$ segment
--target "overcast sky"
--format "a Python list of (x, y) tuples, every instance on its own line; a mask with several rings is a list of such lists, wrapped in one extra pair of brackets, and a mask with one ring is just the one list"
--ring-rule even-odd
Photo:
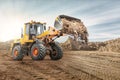
[(21, 30), (21, 29), (23, 26), (23, 24), (29, 21), (33, 20), (37, 21), (46, 22), (48, 26), (53, 26), (55, 18), (59, 15), (62, 14), (68, 15), (79, 18), (83, 21), (88, 30), (89, 33), (89, 37), (90, 41), (103, 41), (120, 37), (120, 0), (0, 0), (0, 40), (4, 40), (4, 41), (20, 36)]

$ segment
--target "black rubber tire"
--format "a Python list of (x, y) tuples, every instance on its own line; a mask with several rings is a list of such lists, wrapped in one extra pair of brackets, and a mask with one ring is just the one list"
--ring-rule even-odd
[[(13, 59), (18, 61), (22, 60), (24, 56), (22, 52), (21, 46), (19, 45), (15, 45), (12, 50), (12, 55)], [(16, 55), (18, 56), (14, 55), (15, 50), (19, 51), (18, 52), (18, 55)]]
[[(43, 60), (46, 55), (46, 50), (44, 45), (42, 44), (38, 44), (37, 43), (33, 44), (33, 46), (31, 48), (30, 54), (32, 59), (35, 60)], [(35, 57), (32, 53), (35, 47), (36, 48), (38, 49), (38, 55), (36, 56)]]
[[(61, 48), (58, 43), (55, 43), (51, 44), (51, 46), (52, 50), (50, 54), (50, 58), (53, 60), (58, 60), (62, 58), (63, 56), (63, 52)], [(53, 52), (54, 51), (56, 51), (56, 54), (54, 56)]]

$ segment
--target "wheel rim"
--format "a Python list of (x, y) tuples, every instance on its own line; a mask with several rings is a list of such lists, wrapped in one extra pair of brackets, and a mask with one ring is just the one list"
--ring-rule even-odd
[(19, 50), (15, 49), (14, 54), (14, 56), (18, 56), (18, 51)]
[(54, 48), (53, 50), (53, 56), (56, 56), (57, 54), (57, 52)]
[(38, 54), (38, 48), (34, 48), (32, 54), (34, 55), (32, 56), (37, 56)]

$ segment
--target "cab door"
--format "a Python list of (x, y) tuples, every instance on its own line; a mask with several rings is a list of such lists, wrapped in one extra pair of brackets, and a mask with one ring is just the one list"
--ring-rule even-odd
[(25, 41), (29, 40), (29, 29), (30, 25), (28, 24), (26, 24), (24, 28), (24, 39)]
[(30, 40), (30, 24), (26, 24), (24, 28), (24, 33), (23, 37), (24, 35), (23, 40), (25, 42), (33, 42), (33, 40)]

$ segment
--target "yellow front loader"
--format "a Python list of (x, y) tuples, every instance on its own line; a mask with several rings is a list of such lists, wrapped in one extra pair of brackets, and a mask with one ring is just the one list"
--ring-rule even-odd
[[(54, 41), (57, 38), (61, 36), (63, 36), (64, 33), (67, 33), (62, 31), (65, 30), (63, 23), (61, 23), (60, 17), (62, 16), (58, 16), (55, 21), (55, 26), (53, 27), (49, 27), (47, 31), (46, 28), (46, 23), (44, 23), (32, 21), (24, 24), (24, 27), (21, 34), (21, 38), (19, 39), (14, 40), (14, 43), (12, 44), (11, 51), (12, 56), (14, 60), (22, 60), (25, 55), (30, 55), (33, 60), (40, 60), (45, 59), (43, 58), (47, 55), (45, 54), (49, 54), (51, 59), (53, 60), (57, 60), (62, 58), (63, 54), (63, 52), (61, 48), (58, 43)], [(73, 18), (69, 17), (72, 19), (75, 19)], [(69, 16), (65, 17), (68, 18), (68, 17)]]

